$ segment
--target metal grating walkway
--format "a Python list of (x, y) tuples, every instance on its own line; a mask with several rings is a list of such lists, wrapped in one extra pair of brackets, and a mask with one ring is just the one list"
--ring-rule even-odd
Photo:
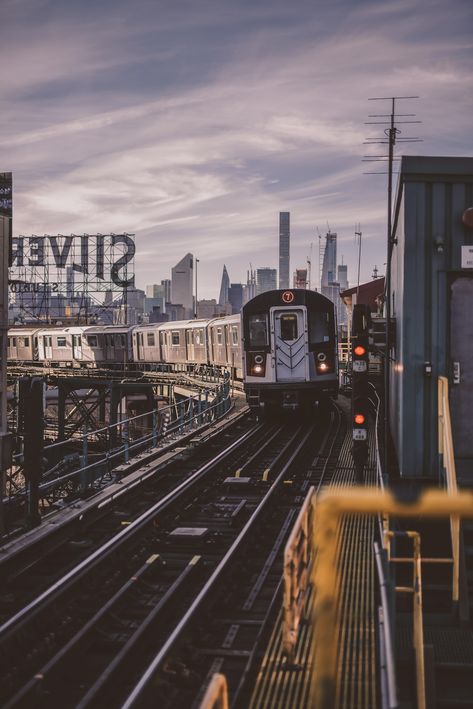
[[(339, 665), (336, 708), (341, 709), (375, 709), (377, 695), (375, 618), (376, 614), (374, 588), (375, 563), (373, 553), (376, 519), (369, 516), (348, 516), (341, 525), (339, 548), (340, 587), (339, 604), (340, 631), (339, 648)], [(309, 689), (311, 670), (311, 644), (312, 628), (310, 624), (303, 624), (299, 633), (294, 664), (288, 666), (283, 655), (282, 636), (282, 611), (278, 617), (257, 677), (254, 691), (249, 705), (251, 709), (286, 709), (290, 707), (309, 708)], [(339, 487), (354, 484), (354, 473), (352, 465), (350, 432), (344, 441), (330, 487)], [(376, 478), (374, 445), (371, 441), (369, 462), (365, 475), (365, 485), (374, 486)], [(305, 617), (310, 618), (313, 596), (309, 595), (306, 608)]]

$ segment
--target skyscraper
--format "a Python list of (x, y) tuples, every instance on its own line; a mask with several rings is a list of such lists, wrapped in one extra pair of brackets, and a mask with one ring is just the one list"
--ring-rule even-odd
[(193, 263), (193, 255), (189, 253), (171, 269), (171, 282), (172, 280), (171, 290), (172, 302), (175, 306), (179, 304), (183, 306), (185, 313), (185, 317), (192, 318), (194, 311), (193, 286), (193, 276), (194, 272)]
[(256, 272), (256, 294), (258, 295), (268, 291), (277, 289), (277, 273), (276, 269), (269, 268), (265, 267), (266, 268), (258, 268)]
[(324, 253), (321, 280), (321, 291), (324, 295), (324, 291), (323, 289), (336, 281), (336, 271), (337, 249), (337, 234), (329, 231), (326, 235), (326, 241)]
[(219, 299), (219, 305), (223, 306), (229, 302), (229, 291), (230, 281), (228, 273), (225, 265), (224, 264), (223, 269)]
[(290, 212), (280, 212), (279, 215), (279, 289), (285, 289), (289, 288), (289, 272), (290, 250)]
[(243, 287), (241, 283), (231, 283), (228, 294), (228, 300), (232, 307), (232, 314), (236, 314), (240, 312), (243, 304)]

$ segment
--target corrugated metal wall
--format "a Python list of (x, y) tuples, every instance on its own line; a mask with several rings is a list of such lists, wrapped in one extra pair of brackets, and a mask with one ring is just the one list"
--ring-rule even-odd
[[(473, 232), (462, 225), (463, 210), (473, 205), (473, 158), (456, 158), (402, 157), (396, 207), (397, 217), (396, 244), (393, 251), (391, 299), (392, 314), (396, 321), (396, 345), (392, 352), (391, 379), (391, 404), (390, 421), (402, 475), (417, 476), (437, 474), (438, 469), (437, 432), (437, 376), (442, 375), (450, 376), (450, 319), (449, 280), (461, 267), (461, 245), (473, 243)], [(425, 362), (431, 362), (433, 372), (430, 376), (425, 373)]]

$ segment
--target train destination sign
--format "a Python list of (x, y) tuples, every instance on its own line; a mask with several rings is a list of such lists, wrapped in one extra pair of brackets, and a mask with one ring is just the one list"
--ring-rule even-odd
[(11, 290), (15, 292), (38, 292), (42, 287), (58, 293), (65, 279), (60, 275), (68, 268), (70, 278), (71, 271), (77, 274), (77, 281), (87, 281), (88, 285), (100, 282), (122, 289), (134, 286), (133, 260), (135, 252), (134, 234), (120, 234), (96, 235), (20, 236), (12, 238), (10, 281)]

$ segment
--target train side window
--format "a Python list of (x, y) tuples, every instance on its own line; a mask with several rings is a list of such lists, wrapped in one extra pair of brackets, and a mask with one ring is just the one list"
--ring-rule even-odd
[(216, 338), (217, 344), (222, 345), (223, 341), (223, 337), (222, 328), (220, 327), (219, 326), (216, 330)]
[(250, 346), (268, 346), (268, 327), (266, 314), (249, 315), (249, 336)]
[(87, 342), (90, 347), (94, 348), (98, 347), (98, 342), (97, 335), (88, 335), (86, 339), (87, 339)]
[(125, 334), (120, 334), (120, 344), (122, 348), (125, 348), (126, 346), (126, 338)]
[(298, 338), (297, 315), (294, 313), (290, 313), (286, 314), (282, 314), (280, 317), (280, 332), (282, 340), (287, 341), (295, 340)]
[(147, 333), (147, 345), (150, 346), (154, 346), (155, 344), (155, 340), (154, 333)]
[(236, 326), (232, 326), (231, 330), (232, 332), (232, 344), (234, 345), (238, 345), (238, 327)]
[(29, 347), (29, 337), (25, 337), (24, 340), (24, 345), (25, 347)]
[(309, 310), (309, 332), (310, 344), (318, 344), (330, 341), (330, 313), (327, 311), (313, 311)]
[(199, 328), (195, 333), (195, 343), (196, 345), (200, 345), (201, 343), (201, 331)]
[(165, 332), (162, 332), (162, 330), (159, 334), (160, 339), (160, 343), (163, 347), (165, 344)]
[(172, 331), (172, 345), (178, 345), (180, 344), (179, 331)]
[(66, 337), (58, 336), (57, 339), (57, 346), (63, 348), (64, 348), (67, 346)]

